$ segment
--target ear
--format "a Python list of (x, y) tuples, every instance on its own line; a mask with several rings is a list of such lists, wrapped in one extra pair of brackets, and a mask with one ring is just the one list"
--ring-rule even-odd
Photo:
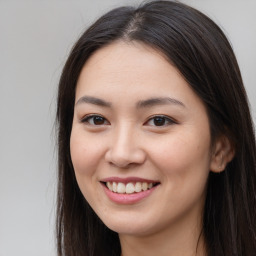
[(225, 136), (220, 136), (216, 141), (214, 146), (213, 149), (211, 158), (210, 169), (213, 172), (217, 173), (221, 172), (225, 170), (226, 166), (233, 158), (235, 154), (235, 151), (229, 139)]

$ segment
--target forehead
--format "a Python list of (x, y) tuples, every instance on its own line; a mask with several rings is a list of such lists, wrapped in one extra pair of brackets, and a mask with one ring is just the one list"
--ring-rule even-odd
[(136, 42), (131, 42), (127, 43), (122, 41), (117, 41), (98, 50), (92, 54), (83, 67), (78, 80), (78, 86), (87, 82), (88, 87), (92, 82), (95, 86), (99, 80), (103, 79), (107, 82), (115, 83), (119, 79), (124, 79), (119, 83), (122, 84), (129, 78), (129, 82), (149, 78), (158, 80), (160, 76), (166, 74), (166, 70), (170, 76), (170, 71), (167, 67), (179, 75), (179, 72), (167, 62), (165, 58), (157, 51), (147, 45)]
[(179, 98), (183, 101), (201, 101), (199, 97), (195, 94), (178, 70), (169, 62), (163, 54), (149, 46), (136, 42), (129, 42), (117, 41), (98, 50), (87, 60), (80, 74), (77, 85), (76, 98), (86, 95), (91, 96), (99, 96), (108, 101), (112, 101), (115, 97), (125, 98), (129, 97), (130, 101), (135, 100), (144, 100), (141, 98), (164, 97)]
[[(160, 66), (165, 65), (171, 66), (161, 52), (160, 52), (145, 44), (133, 41), (129, 42), (117, 41), (100, 49), (93, 53), (91, 57), (88, 59), (83, 68), (81, 74), (87, 70), (87, 74), (97, 69), (98, 74), (103, 74), (106, 76), (110, 72), (114, 73), (118, 73), (133, 74), (133, 78), (139, 71), (140, 76), (144, 73), (152, 69), (156, 71), (150, 75), (156, 74), (160, 69), (156, 70), (156, 66)], [(178, 72), (174, 67), (173, 69), (178, 73)]]
[[(114, 60), (121, 64), (122, 62), (122, 66), (126, 64), (129, 64), (129, 62), (124, 62), (120, 57), (124, 57), (129, 61), (133, 58), (133, 61), (138, 63), (142, 63), (147, 60), (159, 59), (160, 57), (163, 61), (165, 60), (166, 61), (165, 55), (161, 52), (146, 44), (141, 42), (135, 41), (126, 41), (118, 40), (99, 49), (92, 54), (89, 58), (85, 64), (86, 65), (91, 65), (96, 62), (101, 61), (110, 61)], [(141, 55), (143, 54), (145, 56), (142, 58), (138, 58), (138, 54)]]

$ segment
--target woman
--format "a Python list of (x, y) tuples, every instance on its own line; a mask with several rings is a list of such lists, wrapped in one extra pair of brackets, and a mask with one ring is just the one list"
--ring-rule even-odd
[(64, 255), (134, 255), (254, 255), (256, 248), (256, 222), (254, 217), (256, 208), (256, 169), (255, 139), (247, 99), (236, 58), (226, 37), (216, 24), (197, 10), (180, 3), (165, 1), (155, 1), (146, 3), (138, 8), (122, 7), (109, 12), (94, 23), (80, 38), (73, 48), (67, 61), (60, 79), (57, 110), (59, 157), (59, 173), (57, 223), (58, 255)]

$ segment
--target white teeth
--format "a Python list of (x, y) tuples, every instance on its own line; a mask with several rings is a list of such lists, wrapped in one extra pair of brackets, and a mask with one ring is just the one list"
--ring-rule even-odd
[(113, 182), (112, 186), (112, 190), (113, 192), (117, 192), (117, 183), (115, 182)]
[(111, 182), (107, 182), (106, 185), (112, 192), (113, 190), (112, 183)]
[(134, 193), (135, 189), (133, 183), (128, 183), (126, 186), (126, 193), (129, 194)]
[(145, 191), (148, 189), (148, 184), (145, 182), (143, 182), (142, 185), (142, 190)]
[(142, 188), (142, 186), (141, 182), (136, 182), (135, 187), (135, 192), (141, 192)]
[(153, 183), (142, 182), (138, 182), (134, 183), (130, 182), (125, 185), (124, 183), (118, 182), (106, 182), (106, 185), (110, 191), (121, 194), (131, 194), (136, 192), (137, 193), (150, 189), (153, 187)]
[(120, 183), (120, 181), (117, 185), (117, 193), (125, 193), (126, 191), (126, 187), (124, 183)]

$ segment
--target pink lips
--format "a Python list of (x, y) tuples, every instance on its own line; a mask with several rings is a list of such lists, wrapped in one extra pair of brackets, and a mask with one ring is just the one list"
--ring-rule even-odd
[(105, 179), (101, 180), (102, 188), (103, 186), (104, 191), (110, 200), (116, 203), (121, 204), (134, 204), (138, 202), (147, 197), (153, 193), (157, 187), (158, 186), (153, 186), (153, 187), (145, 191), (137, 192), (130, 194), (121, 194), (113, 192), (107, 188), (105, 184), (103, 183), (110, 182), (121, 182), (125, 184), (132, 182), (134, 183), (139, 182), (156, 183), (160, 183), (157, 181), (151, 180), (134, 177), (124, 178), (114, 177), (110, 177)]
[(130, 182), (140, 182), (155, 183), (159, 183), (158, 181), (146, 179), (141, 178), (137, 177), (119, 178), (121, 177), (108, 177), (110, 178), (106, 178), (100, 181), (103, 182), (121, 182), (125, 184), (129, 183)]

